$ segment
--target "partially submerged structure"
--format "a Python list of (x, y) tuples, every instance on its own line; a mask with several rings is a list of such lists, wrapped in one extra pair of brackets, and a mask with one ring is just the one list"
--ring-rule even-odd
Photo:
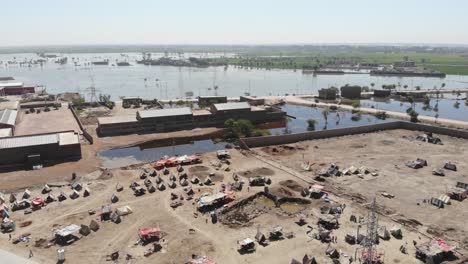
[(101, 136), (109, 136), (125, 134), (144, 133), (155, 133), (187, 129), (191, 129), (197, 127), (215, 127), (224, 126), (225, 121), (230, 118), (237, 119), (249, 119), (253, 124), (284, 120), (286, 113), (280, 109), (275, 107), (269, 106), (262, 107), (249, 105), (246, 101), (236, 103), (226, 103), (212, 104), (209, 110), (193, 110), (188, 107), (166, 109), (148, 110), (142, 110), (138, 111), (135, 117), (131, 116), (126, 116), (104, 117), (98, 118), (98, 131)]

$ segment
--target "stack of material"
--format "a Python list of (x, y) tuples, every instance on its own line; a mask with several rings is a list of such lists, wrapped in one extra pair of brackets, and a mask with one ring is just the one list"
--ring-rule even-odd
[(323, 169), (319, 172), (319, 176), (326, 177), (337, 176), (341, 176), (341, 173), (338, 166), (335, 164), (331, 164), (329, 168), (325, 168)]
[(416, 245), (416, 258), (423, 260), (421, 261), (426, 261), (426, 263), (441, 263), (452, 255), (455, 248), (454, 246), (449, 246), (444, 240), (440, 239), (435, 239), (428, 242), (421, 244)]

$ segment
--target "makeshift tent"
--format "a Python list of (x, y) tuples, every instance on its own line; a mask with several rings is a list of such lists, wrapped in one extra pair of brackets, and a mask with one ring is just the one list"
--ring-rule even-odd
[(400, 227), (394, 226), (390, 229), (390, 231), (391, 235), (395, 237), (396, 238), (402, 238), (402, 229)]
[(144, 182), (144, 184), (147, 188), (149, 185), (152, 185), (152, 183), (150, 179), (146, 179)]
[(77, 191), (81, 191), (82, 187), (82, 184), (78, 182), (73, 182), (71, 186), (72, 189)]
[(73, 191), (70, 195), (69, 197), (72, 199), (75, 199), (79, 197), (80, 196), (78, 191), (77, 190), (73, 190)]
[(45, 184), (41, 192), (43, 193), (41, 194), (45, 194), (50, 192), (51, 190), (51, 188), (46, 184)]
[(46, 202), (49, 203), (56, 201), (56, 198), (53, 194), (49, 193), (46, 199)]
[(197, 184), (201, 181), (200, 180), (197, 176), (193, 176), (191, 179), (191, 181), (193, 184)]
[(313, 257), (307, 254), (305, 254), (302, 260), (302, 264), (317, 264), (316, 259), (315, 261), (315, 257)]
[(26, 199), (21, 199), (23, 200), (18, 200), (13, 203), (11, 207), (12, 211), (20, 210), (22, 209), (29, 208), (30, 206), (30, 201)]
[(444, 168), (448, 170), (457, 171), (457, 169), (456, 165), (450, 162), (448, 162), (444, 164)]
[(468, 183), (458, 182), (457, 181), (456, 187), (461, 188), (462, 188), (468, 191)]
[(143, 172), (141, 172), (139, 177), (141, 178), (139, 179), (146, 179), (147, 178), (147, 174)]
[(169, 180), (173, 181), (177, 180), (176, 176), (173, 174), (171, 174), (169, 178)]
[(155, 189), (154, 184), (153, 186), (152, 184), (147, 187), (149, 193), (154, 193), (156, 191), (156, 187)]
[(156, 175), (155, 181), (158, 185), (159, 184), (163, 181), (161, 177), (158, 175), (157, 177)]
[(468, 195), (466, 190), (462, 188), (456, 187), (450, 187), (448, 191), (447, 190), (447, 195), (452, 199), (454, 199), (460, 201), (464, 200)]
[(85, 187), (83, 195), (84, 197), (88, 197), (90, 195), (90, 191), (87, 187), (86, 189)]
[(345, 241), (350, 244), (353, 245), (356, 243), (356, 237), (354, 235), (346, 234), (345, 237)]
[(37, 197), (35, 198), (31, 201), (31, 203), (33, 208), (39, 208), (43, 206), (45, 201), (44, 200), (44, 199)]
[(121, 222), (121, 218), (118, 214), (114, 213), (112, 213), (110, 217), (111, 221), (114, 223), (119, 224)]
[(173, 189), (177, 187), (175, 186), (177, 186), (175, 181), (173, 179), (168, 185), (169, 187)]
[(332, 215), (323, 215), (319, 217), (319, 219), (318, 224), (329, 230), (333, 229), (338, 228), (338, 222), (336, 218)]
[(27, 189), (23, 192), (22, 199), (29, 199), (31, 195), (31, 192)]
[(432, 170), (432, 174), (438, 176), (445, 176), (445, 174), (443, 170), (439, 168), (436, 168)]
[(331, 164), (329, 168), (325, 168), (323, 169), (319, 172), (319, 176), (325, 177), (336, 176), (340, 176), (341, 174), (341, 172), (339, 170), (339, 166), (335, 165), (336, 164)]
[(105, 221), (109, 220), (110, 215), (112, 212), (112, 208), (110, 204), (106, 205), (103, 205), (101, 208), (101, 221)]
[(3, 233), (11, 232), (15, 231), (16, 227), (16, 225), (14, 221), (8, 218), (4, 218), (1, 223), (0, 228), (1, 229)]
[(187, 186), (189, 183), (186, 178), (184, 178), (180, 180), (180, 185), (183, 186)]
[(124, 188), (123, 185), (122, 185), (119, 183), (117, 183), (116, 187), (116, 191), (119, 192), (123, 191)]
[(444, 206), (444, 202), (440, 200), (437, 198), (433, 197), (432, 199), (431, 197), (430, 204), (431, 204), (440, 208), (443, 208)]
[(120, 216), (123, 216), (133, 213), (132, 209), (127, 205), (128, 206), (124, 206), (116, 209), (116, 214)]
[(184, 171), (184, 168), (180, 165), (177, 166), (177, 171), (180, 172)]
[(216, 262), (210, 259), (206, 256), (198, 257), (193, 255), (191, 260), (189, 260), (188, 264), (216, 264)]
[(269, 242), (267, 238), (262, 232), (258, 231), (255, 237), (255, 239), (260, 245), (265, 246), (269, 244)]
[(330, 256), (329, 257), (334, 259), (335, 258), (339, 258), (340, 254), (339, 251), (334, 248), (330, 247), (329, 246), (326, 250), (326, 255)]
[(154, 169), (150, 171), (152, 172), (149, 173), (149, 176), (154, 177), (157, 175), (156, 169), (155, 171)]
[(9, 199), (10, 203), (12, 203), (16, 201), (17, 199), (16, 194), (12, 193), (10, 193)]
[(67, 198), (66, 194), (62, 191), (58, 197), (58, 199), (60, 202), (66, 200)]
[(90, 228), (88, 227), (90, 226), (84, 225), (82, 224), (80, 229), (79, 232), (82, 235), (86, 236), (90, 234), (91, 232)]
[(71, 243), (73, 241), (77, 239), (77, 237), (73, 235), (79, 231), (80, 231), (81, 227), (77, 225), (73, 224), (67, 226), (57, 230), (54, 233), (56, 240), (56, 242), (60, 245)]
[(269, 240), (271, 241), (276, 240), (280, 240), (284, 238), (283, 235), (283, 230), (282, 226), (278, 226), (280, 225), (272, 227), (269, 231)]
[(161, 234), (161, 231), (159, 227), (150, 227), (148, 228), (144, 228), (139, 230), (138, 235), (141, 240), (145, 241), (155, 239), (159, 239)]
[(212, 184), (212, 180), (210, 176), (206, 177), (206, 179), (204, 180), (204, 184), (207, 185), (211, 185)]
[[(379, 226), (378, 232), (378, 236), (382, 239), (385, 240), (389, 240), (390, 238), (390, 233), (385, 226)], [(401, 233), (401, 230), (400, 231)]]
[(146, 190), (145, 189), (141, 187), (138, 187), (134, 189), (134, 195), (136, 196), (140, 196), (145, 194), (146, 192)]
[(450, 204), (450, 197), (444, 194), (441, 195), (440, 194), (437, 198), (442, 201), (445, 203), (443, 204)]
[(98, 231), (100, 227), (98, 223), (94, 220), (91, 220), (89, 226), (92, 231), (96, 232)]
[(238, 244), (238, 251), (242, 253), (244, 252), (248, 253), (249, 252), (253, 252), (256, 250), (256, 246), (254, 240), (250, 238), (247, 238), (237, 242)]
[(111, 198), (111, 202), (114, 203), (118, 202), (119, 200), (118, 196), (117, 196), (114, 194), (112, 194)]
[(158, 185), (158, 189), (161, 191), (164, 191), (166, 188), (163, 182), (162, 182)]

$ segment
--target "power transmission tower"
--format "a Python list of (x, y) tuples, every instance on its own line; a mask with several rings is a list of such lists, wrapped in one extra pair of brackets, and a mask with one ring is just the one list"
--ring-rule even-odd
[(90, 87), (86, 88), (86, 92), (87, 90), (89, 97), (90, 95), (90, 102), (92, 103), (96, 101), (97, 101), (96, 91), (97, 93), (99, 90), (95, 88), (94, 78), (95, 77), (91, 76), (91, 81), (92, 83)]
[(370, 210), (368, 214), (367, 221), (366, 226), (367, 224), (367, 230), (366, 237), (362, 241), (360, 245), (360, 250), (362, 258), (361, 261), (366, 264), (373, 264), (382, 263), (381, 256), (383, 256), (379, 253), (377, 251), (378, 227), (379, 229), (378, 222), (378, 217), (376, 211), (376, 198), (374, 198), (370, 206)]

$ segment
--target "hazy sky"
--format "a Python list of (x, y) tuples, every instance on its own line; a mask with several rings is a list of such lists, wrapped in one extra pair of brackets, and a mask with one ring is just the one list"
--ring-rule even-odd
[(0, 0), (0, 46), (20, 45), (73, 44), (303, 44), (330, 43), (435, 43), (468, 44), (468, 1), (462, 0), (284, 0), (36, 0)]

